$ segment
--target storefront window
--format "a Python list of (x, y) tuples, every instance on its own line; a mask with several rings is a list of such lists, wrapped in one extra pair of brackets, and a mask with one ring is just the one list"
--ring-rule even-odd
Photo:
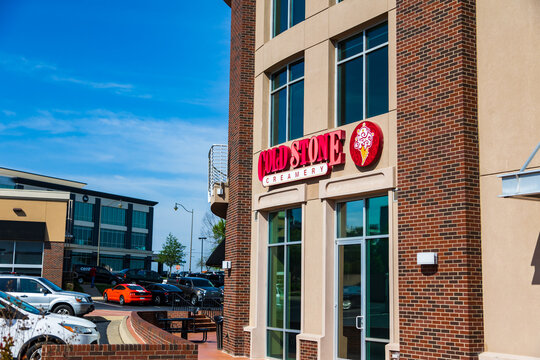
[(124, 269), (123, 262), (123, 256), (119, 255), (101, 255), (100, 258), (100, 262), (99, 266), (100, 266), (104, 267), (110, 271), (119, 271)]
[(90, 253), (86, 253), (72, 252), (71, 261), (72, 265), (80, 265), (78, 264), (85, 265), (93, 265), (93, 261), (92, 254)]
[(267, 342), (267, 355), (272, 358), (285, 359), (296, 359), (296, 336), (300, 331), (301, 297), (301, 250), (302, 228), (302, 213), (301, 208), (294, 208), (269, 214), (269, 244), (268, 285)]
[(15, 272), (24, 275), (41, 275), (42, 270), (43, 248), (43, 242), (37, 241), (0, 241), (0, 273), (8, 273)]

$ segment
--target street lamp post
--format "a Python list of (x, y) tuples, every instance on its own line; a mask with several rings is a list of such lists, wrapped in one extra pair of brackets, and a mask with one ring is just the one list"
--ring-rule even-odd
[(203, 250), (204, 240), (208, 239), (205, 237), (199, 237), (199, 238), (201, 241), (201, 274), (203, 271), (203, 252), (204, 254)]
[(189, 267), (189, 271), (191, 274), (191, 266), (192, 250), (192, 246), (193, 228), (193, 213), (194, 213), (193, 209), (190, 211), (186, 209), (183, 205), (179, 203), (175, 203), (174, 209), (175, 211), (178, 210), (178, 205), (182, 207), (186, 212), (191, 213), (191, 229), (190, 246), (190, 250)]

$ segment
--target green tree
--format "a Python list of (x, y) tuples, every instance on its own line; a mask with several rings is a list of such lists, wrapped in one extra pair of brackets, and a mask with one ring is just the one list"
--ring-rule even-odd
[(186, 246), (181, 244), (177, 237), (169, 233), (164, 244), (163, 245), (162, 249), (158, 255), (158, 261), (168, 266), (169, 268), (169, 277), (173, 266), (182, 263), (185, 256), (185, 250)]
[(209, 239), (212, 245), (211, 247), (212, 251), (225, 239), (225, 234), (226, 224), (225, 220), (218, 217), (214, 215), (207, 211), (203, 219), (203, 227), (202, 231), (203, 235)]

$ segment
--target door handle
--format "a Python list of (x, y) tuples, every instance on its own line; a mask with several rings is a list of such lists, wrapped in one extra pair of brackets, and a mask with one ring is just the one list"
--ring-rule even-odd
[(23, 298), (27, 298), (29, 296), (25, 295), (22, 295), (19, 297)]
[(359, 330), (363, 330), (363, 322), (364, 316), (356, 316), (356, 324), (355, 324), (357, 329)]

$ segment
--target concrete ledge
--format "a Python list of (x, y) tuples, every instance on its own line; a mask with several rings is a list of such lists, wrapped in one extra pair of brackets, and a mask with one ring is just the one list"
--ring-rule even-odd
[(346, 176), (324, 180), (319, 183), (319, 199), (338, 198), (362, 193), (393, 189), (396, 185), (395, 167), (390, 167), (357, 174), (350, 176)]
[(255, 196), (253, 206), (253, 210), (269, 210), (275, 208), (306, 202), (307, 198), (306, 184), (301, 184), (299, 185), (291, 186), (277, 189)]

